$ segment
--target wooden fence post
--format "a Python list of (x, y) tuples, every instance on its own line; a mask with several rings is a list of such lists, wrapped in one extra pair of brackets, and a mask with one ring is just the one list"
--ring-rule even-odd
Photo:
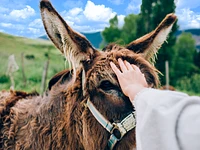
[(22, 75), (24, 87), (26, 87), (26, 82), (27, 80), (25, 75), (24, 66), (24, 53), (22, 51), (21, 56), (21, 61), (22, 71)]
[(44, 93), (46, 85), (47, 74), (48, 72), (49, 62), (50, 60), (48, 56), (48, 60), (45, 62), (44, 67), (42, 78), (41, 86), (40, 91), (41, 95)]
[(14, 54), (13, 54), (9, 56), (8, 61), (8, 66), (6, 74), (9, 75), (11, 81), (11, 85), (10, 89), (13, 90), (14, 90), (15, 86), (14, 75), (13, 77), (14, 72), (16, 72), (19, 68), (15, 60), (15, 58)]
[(169, 65), (168, 61), (165, 61), (165, 66), (166, 80), (166, 90), (169, 90)]

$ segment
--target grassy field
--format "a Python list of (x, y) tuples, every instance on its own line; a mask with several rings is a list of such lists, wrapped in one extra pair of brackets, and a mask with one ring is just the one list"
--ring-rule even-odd
[[(41, 83), (44, 65), (48, 58), (49, 56), (50, 60), (48, 74), (47, 83), (50, 78), (55, 74), (65, 68), (64, 63), (65, 65), (65, 60), (61, 53), (56, 49), (50, 41), (40, 40), (35, 40), (18, 37), (13, 36), (2, 33), (0, 33), (0, 90), (6, 89), (6, 90), (10, 89), (10, 85), (11, 85), (9, 76), (6, 75), (6, 73), (8, 65), (8, 57), (13, 54), (15, 55), (15, 59), (19, 67), (19, 69), (17, 72), (13, 73), (15, 84), (15, 89), (18, 90), (24, 90), (28, 92), (36, 90), (36, 91), (40, 92)], [(24, 55), (24, 69), (27, 82), (26, 86), (24, 85), (22, 71), (22, 52)]]

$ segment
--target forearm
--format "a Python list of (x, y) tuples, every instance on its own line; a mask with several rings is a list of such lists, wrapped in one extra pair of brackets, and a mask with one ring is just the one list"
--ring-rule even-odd
[[(187, 107), (189, 107), (191, 103), (197, 103), (200, 107), (200, 98), (192, 98), (182, 93), (167, 91), (162, 91), (148, 88), (144, 88), (141, 92), (137, 94), (133, 102), (135, 106), (136, 110), (136, 119), (137, 123), (136, 128), (136, 134), (137, 148), (138, 150), (143, 149), (143, 150), (150, 149), (158, 150), (159, 149), (165, 150), (169, 149), (178, 150), (180, 147), (180, 143), (185, 140), (185, 142), (188, 138), (181, 134), (186, 131), (185, 126), (183, 128), (182, 126), (184, 123), (187, 127), (187, 120), (191, 122), (190, 118), (187, 118), (184, 113)], [(178, 122), (180, 118), (184, 118), (182, 122)], [(200, 111), (196, 112), (199, 116), (200, 116)], [(198, 126), (200, 126), (200, 117), (199, 122)], [(182, 139), (177, 137), (184, 137)], [(198, 140), (200, 137), (200, 133), (199, 135)]]

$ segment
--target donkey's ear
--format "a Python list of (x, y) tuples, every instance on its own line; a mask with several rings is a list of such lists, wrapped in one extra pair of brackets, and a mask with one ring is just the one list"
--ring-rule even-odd
[(155, 57), (158, 50), (167, 38), (167, 37), (170, 32), (173, 25), (176, 20), (176, 16), (173, 14), (168, 14), (158, 26), (155, 30), (132, 42), (126, 46), (127, 49), (132, 50), (137, 53), (143, 53), (144, 56), (146, 60), (155, 62)]
[(83, 35), (79, 34), (71, 29), (61, 16), (56, 11), (48, 0), (41, 0), (40, 5), (41, 14), (44, 26), (47, 33), (49, 37), (55, 45), (67, 58), (70, 63), (72, 63), (74, 69), (78, 66), (81, 61), (86, 61), (90, 60), (95, 50), (94, 49), (90, 43)]

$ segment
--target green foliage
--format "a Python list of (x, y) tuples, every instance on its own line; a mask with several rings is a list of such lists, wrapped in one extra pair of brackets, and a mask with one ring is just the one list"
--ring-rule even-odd
[[(141, 11), (141, 13), (139, 14), (141, 17), (141, 21), (140, 19), (139, 23), (143, 28), (139, 30), (138, 35), (142, 36), (143, 35), (150, 32), (155, 29), (162, 20), (167, 14), (175, 12), (175, 5), (174, 0), (149, 0), (142, 0)], [(177, 23), (176, 22), (173, 26), (172, 30), (170, 33), (166, 43), (164, 43), (158, 53), (155, 67), (156, 66), (160, 72), (165, 73), (165, 61), (167, 61), (168, 60), (170, 64), (174, 56), (174, 50), (173, 46), (174, 46), (176, 41), (175, 32), (177, 31), (178, 27)], [(164, 76), (160, 76), (161, 83), (164, 84), (166, 83), (165, 78)]]
[(121, 40), (122, 38), (125, 44), (129, 44), (131, 42), (135, 39), (139, 37), (137, 37), (137, 32), (138, 28), (139, 28), (141, 27), (137, 25), (139, 24), (137, 23), (139, 19), (139, 16), (138, 15), (131, 14), (127, 16), (126, 16), (124, 20), (124, 24), (122, 29)]
[[(169, 68), (170, 82), (173, 86), (178, 87), (182, 90), (186, 90), (198, 92), (193, 88), (200, 89), (197, 85), (199, 78), (196, 74), (200, 73), (200, 52), (195, 51), (195, 42), (191, 35), (191, 34), (182, 33), (177, 41), (175, 34), (179, 28), (176, 22), (172, 28), (172, 29), (167, 40), (162, 46), (158, 53), (156, 62), (155, 66), (161, 73), (165, 75), (165, 61), (169, 61)], [(118, 41), (118, 43), (123, 44), (127, 44), (132, 41), (150, 32), (155, 29), (165, 16), (170, 13), (174, 13), (176, 8), (174, 0), (142, 0), (141, 11), (138, 15), (131, 14), (125, 17), (124, 24), (120, 30), (118, 27), (118, 21), (116, 16), (110, 20), (110, 27), (105, 28), (102, 35), (103, 35), (105, 41), (104, 44)], [(160, 76), (161, 84), (166, 84), (165, 76)], [(186, 86), (191, 83), (190, 88), (186, 88)], [(187, 78), (186, 76), (192, 76), (192, 78)]]
[(0, 82), (1, 84), (5, 83), (9, 83), (9, 77), (5, 75), (1, 75), (0, 78)]
[(200, 51), (195, 51), (194, 62), (197, 67), (200, 68)]
[(195, 73), (197, 73), (199, 69), (198, 68), (194, 63), (194, 57), (196, 53), (195, 45), (195, 41), (190, 33), (182, 33), (179, 37), (175, 46), (175, 49), (174, 58), (172, 61), (172, 68), (173, 70), (171, 72), (172, 78), (172, 82), (170, 82), (174, 85), (176, 85), (177, 78), (181, 78), (185, 76), (190, 76)]
[(198, 93), (199, 95), (200, 91), (200, 74), (194, 74), (191, 76), (185, 76), (181, 78), (177, 81), (177, 86), (180, 90), (185, 91), (192, 92), (196, 94)]
[(109, 21), (110, 25), (110, 27), (106, 27), (102, 33), (105, 44), (114, 42), (119, 43), (121, 43), (121, 31), (118, 27), (118, 20), (117, 15)]
[[(175, 7), (174, 0), (159, 0), (161, 1), (155, 0), (142, 0), (141, 11), (142, 12), (138, 15), (131, 14), (125, 17), (123, 26), (120, 30), (118, 27), (118, 21), (117, 16), (116, 16), (110, 20), (110, 27), (105, 28), (105, 29), (102, 33), (102, 34), (104, 38), (104, 44), (115, 42), (119, 44), (123, 44), (124, 45), (128, 44), (134, 40), (154, 30), (166, 15), (175, 11)], [(159, 51), (156, 63), (156, 66), (160, 72), (164, 74), (165, 72), (165, 62), (167, 59), (170, 63), (174, 56), (174, 52), (175, 50), (173, 47), (176, 41), (176, 38), (174, 33), (177, 31), (178, 27), (176, 23), (175, 23), (169, 36), (167, 43), (164, 43)], [(161, 75), (160, 80), (161, 78), (161, 83), (164, 84), (165, 82), (165, 77)]]
[(124, 20), (124, 24), (122, 28), (119, 28), (118, 25), (118, 20), (117, 16), (116, 16), (109, 21), (110, 25), (110, 27), (106, 27), (102, 33), (104, 39), (104, 43), (102, 43), (102, 46), (108, 43), (112, 43), (114, 42), (119, 44), (124, 45), (128, 44), (138, 37), (137, 35), (137, 31), (140, 26), (138, 28), (138, 24), (139, 16), (137, 15), (131, 14), (127, 16), (126, 16)]
[(190, 33), (182, 33), (180, 37), (178, 38), (176, 46), (176, 56), (178, 56), (184, 58), (189, 62), (193, 63), (194, 55), (194, 54), (196, 50), (195, 45), (195, 41), (192, 37), (192, 34)]
[[(142, 0), (141, 11), (141, 13), (139, 15), (141, 16), (141, 20), (140, 25), (143, 26), (142, 30), (140, 31), (142, 35), (143, 35), (150, 32), (155, 29), (162, 20), (167, 14), (175, 12), (175, 5), (174, 0), (154, 0)], [(173, 27), (172, 32), (173, 34), (177, 29), (177, 25), (176, 23)]]

